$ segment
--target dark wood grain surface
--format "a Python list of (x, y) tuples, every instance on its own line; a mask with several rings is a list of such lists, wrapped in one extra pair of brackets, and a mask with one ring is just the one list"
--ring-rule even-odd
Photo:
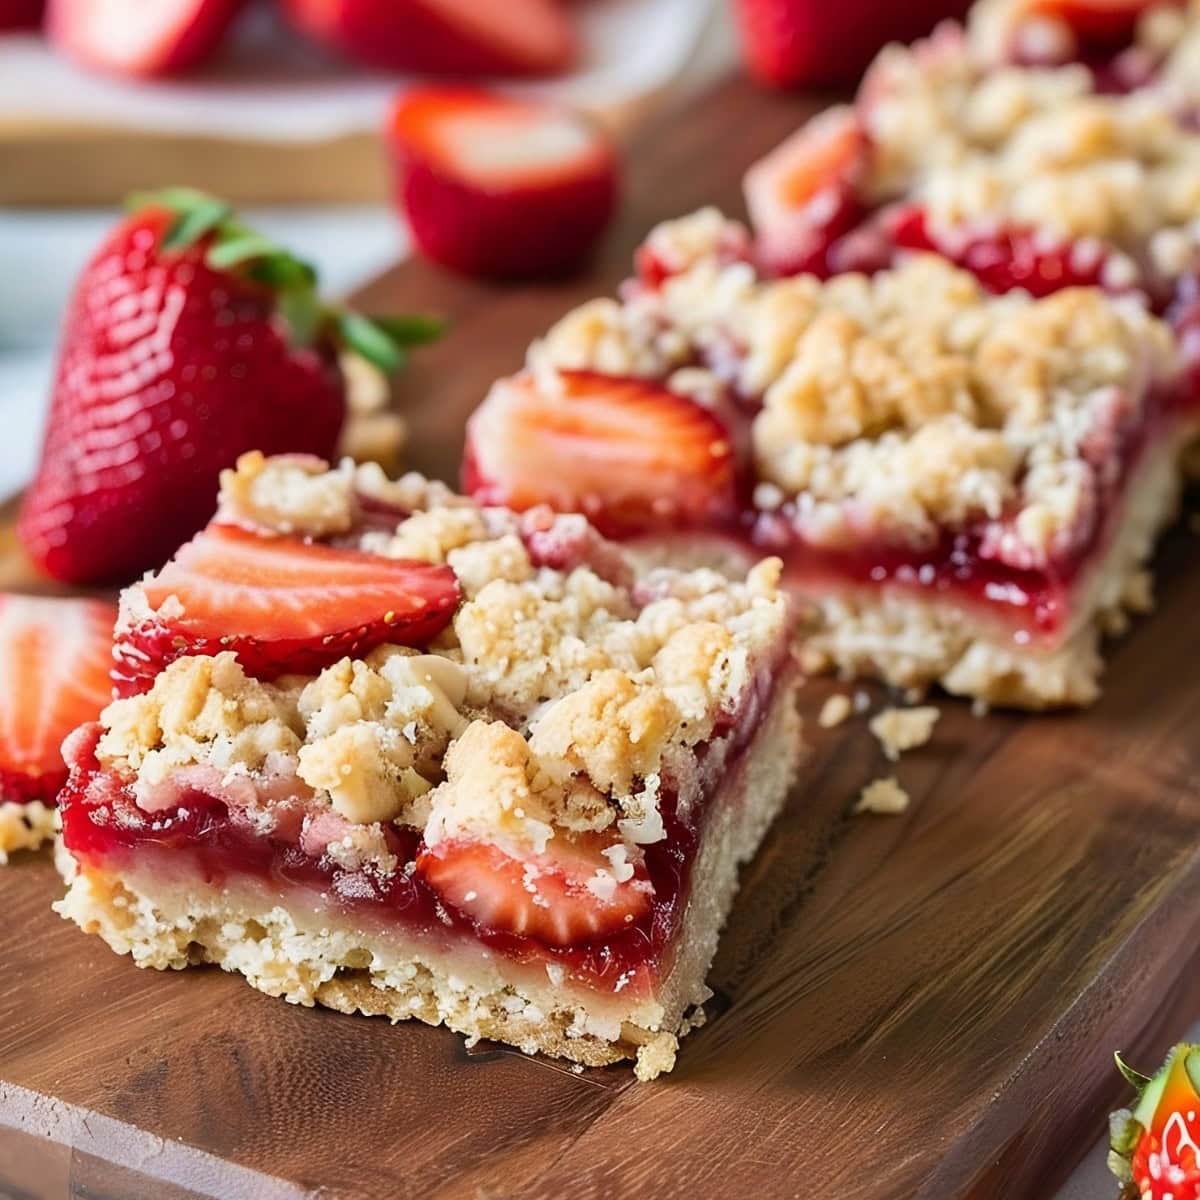
[[(59, 887), (46, 857), (26, 856), (0, 875), (0, 1195), (109, 1198), (426, 1197), (797, 1197), (806, 1200), (1048, 1197), (1103, 1128), (1103, 1113), (1120, 1095), (1110, 1056), (1117, 1047), (1150, 1064), (1200, 1009), (1200, 796), (1199, 580), (1193, 535), (1178, 532), (1163, 549), (1159, 611), (1114, 648), (1103, 701), (1084, 715), (973, 717), (965, 706), (947, 701), (932, 745), (906, 756), (896, 772), (915, 802), (903, 817), (849, 817), (855, 793), (887, 766), (861, 719), (827, 732), (810, 723), (813, 757), (785, 812), (749, 871), (713, 971), (715, 1019), (687, 1041), (673, 1076), (640, 1086), (624, 1068), (583, 1073), (486, 1046), (471, 1053), (449, 1032), (291, 1007), (213, 969), (164, 974), (140, 971), (48, 912)], [(415, 263), (388, 274), (364, 294), (369, 305), (441, 309), (455, 317), (455, 332), (403, 381), (419, 466), (452, 477), (465, 416), (497, 374), (519, 365), (526, 342), (569, 305), (613, 284), (648, 223), (711, 199), (734, 208), (741, 168), (795, 124), (806, 108), (732, 83), (644, 133), (632, 157), (625, 217), (593, 271), (575, 283), (504, 291), (451, 279)], [(821, 681), (805, 698), (810, 718), (835, 685)]]

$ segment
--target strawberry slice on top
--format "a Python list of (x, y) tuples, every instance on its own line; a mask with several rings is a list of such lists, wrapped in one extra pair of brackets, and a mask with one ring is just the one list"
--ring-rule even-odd
[(0, 592), (0, 802), (52, 802), (68, 775), (60, 748), (65, 737), (80, 724), (94, 721), (113, 696), (109, 674), (116, 606), (104, 600), (28, 596)]
[(869, 165), (870, 141), (860, 120), (852, 109), (842, 107), (832, 109), (812, 120), (748, 169), (742, 185), (763, 266), (776, 275), (789, 275), (807, 272), (826, 277), (830, 272), (829, 252), (836, 240), (853, 230), (867, 213), (860, 189)]
[(417, 857), (417, 870), (445, 902), (486, 930), (529, 937), (553, 947), (574, 945), (630, 926), (649, 911), (654, 887), (632, 863), (617, 867), (604, 852), (607, 847), (598, 835), (574, 838), (559, 835), (539, 854), (512, 855), (494, 844), (458, 838), (423, 849)]
[(583, 512), (605, 534), (619, 536), (731, 519), (736, 511), (736, 476), (733, 449), (727, 431), (715, 415), (696, 402), (649, 380), (613, 377), (585, 371), (561, 371), (557, 388), (549, 389), (529, 372), (498, 382), (468, 422), (463, 486), (479, 502), (524, 510), (543, 503), (560, 512)]
[(397, 197), (419, 248), (430, 259), (467, 274), (504, 279), (560, 274), (581, 262), (610, 221), (617, 198), (617, 158), (607, 135), (587, 117), (557, 105), (518, 99), (466, 88), (432, 87), (406, 92), (396, 102), (387, 128), (395, 166)]
[(449, 566), (389, 558), (355, 549), (334, 547), (288, 537), (265, 535), (218, 523), (201, 532), (140, 589), (149, 612), (125, 621), (118, 631), (113, 676), (119, 694), (128, 695), (147, 689), (161, 670), (176, 658), (234, 650), (247, 673), (266, 680), (288, 673), (314, 674), (347, 655), (361, 656), (382, 643), (423, 646), (448, 625), (462, 596), (455, 575)]

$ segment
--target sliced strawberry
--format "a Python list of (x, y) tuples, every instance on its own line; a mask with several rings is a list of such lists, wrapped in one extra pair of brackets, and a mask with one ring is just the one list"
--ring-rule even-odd
[(388, 129), (396, 170), (397, 197), (419, 248), (427, 257), (466, 274), (510, 278), (558, 274), (575, 266), (587, 255), (609, 222), (617, 199), (617, 163), (609, 138), (586, 117), (555, 105), (519, 100), (463, 88), (425, 88), (403, 94), (394, 107)]
[(0, 801), (52, 801), (67, 777), (61, 750), (62, 740), (78, 725), (95, 720), (112, 695), (109, 673), (116, 606), (102, 600), (35, 597), (0, 592)]
[(829, 253), (836, 240), (853, 230), (867, 212), (859, 190), (867, 171), (870, 151), (869, 139), (857, 115), (850, 108), (838, 107), (818, 116), (753, 165), (745, 175), (743, 186), (747, 206), (758, 241), (759, 256), (766, 269), (780, 276), (808, 272), (824, 276), (829, 273)]
[(555, 73), (568, 67), (574, 55), (574, 36), (566, 13), (554, 0), (380, 0), (285, 0), (284, 7), (296, 25), (318, 40), (358, 60), (382, 69), (467, 75), (534, 75)]
[(241, 6), (241, 0), (133, 0), (49, 0), (46, 12), (47, 33), (57, 48), (84, 65), (122, 75), (144, 77), (173, 74), (198, 64), (213, 51)]
[(1161, 1069), (1152, 1077), (1140, 1076), (1117, 1057), (1118, 1068), (1137, 1093), (1135, 1107), (1114, 1113), (1110, 1119), (1110, 1142), (1109, 1167), (1139, 1200), (1200, 1200), (1200, 1047), (1181, 1043), (1172, 1049)]
[(728, 434), (713, 413), (651, 381), (612, 377), (590, 372), (562, 372), (561, 391), (546, 392), (528, 372), (497, 383), (468, 423), (463, 485), (478, 501), (523, 510), (544, 503), (561, 512), (584, 512), (602, 532), (617, 535), (716, 521), (730, 517), (736, 509), (734, 457)]
[(653, 886), (636, 872), (620, 883), (603, 851), (608, 845), (596, 835), (573, 839), (559, 834), (541, 854), (514, 857), (494, 845), (458, 838), (421, 851), (417, 858), (417, 870), (445, 902), (487, 930), (525, 936), (553, 946), (570, 946), (628, 927), (650, 910)]
[(162, 570), (143, 584), (146, 602), (153, 615), (118, 635), (114, 679), (122, 695), (144, 690), (162, 668), (181, 656), (233, 650), (248, 673), (266, 679), (293, 672), (313, 674), (348, 654), (360, 655), (381, 644), (423, 645), (450, 622), (462, 594), (449, 566), (395, 559), (283, 537), (264, 536), (234, 526), (212, 525), (184, 546)]

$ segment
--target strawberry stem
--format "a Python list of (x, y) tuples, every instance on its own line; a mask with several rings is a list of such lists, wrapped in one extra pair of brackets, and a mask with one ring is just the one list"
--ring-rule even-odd
[(181, 252), (207, 238), (204, 263), (217, 272), (235, 272), (269, 289), (275, 294), (277, 311), (287, 325), (294, 345), (309, 346), (323, 339), (352, 350), (389, 375), (401, 370), (407, 362), (409, 348), (435, 341), (445, 330), (445, 321), (428, 314), (410, 314), (370, 318), (340, 307), (323, 304), (317, 291), (318, 275), (313, 266), (240, 222), (230, 205), (199, 190), (172, 186), (155, 192), (136, 192), (129, 197), (125, 206), (134, 213), (148, 208), (166, 209), (173, 217), (159, 248), (165, 252)]

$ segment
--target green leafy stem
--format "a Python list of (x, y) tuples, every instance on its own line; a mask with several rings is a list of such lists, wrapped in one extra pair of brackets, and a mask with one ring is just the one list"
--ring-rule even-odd
[(404, 368), (411, 348), (435, 341), (445, 332), (445, 320), (429, 314), (367, 316), (320, 300), (316, 269), (283, 247), (244, 225), (229, 204), (200, 190), (170, 186), (160, 190), (133, 193), (125, 204), (134, 213), (149, 208), (165, 209), (173, 216), (159, 247), (162, 252), (180, 252), (208, 238), (204, 262), (214, 270), (234, 272), (274, 291), (278, 310), (288, 326), (294, 344), (307, 346), (325, 337), (361, 356), (389, 375)]

